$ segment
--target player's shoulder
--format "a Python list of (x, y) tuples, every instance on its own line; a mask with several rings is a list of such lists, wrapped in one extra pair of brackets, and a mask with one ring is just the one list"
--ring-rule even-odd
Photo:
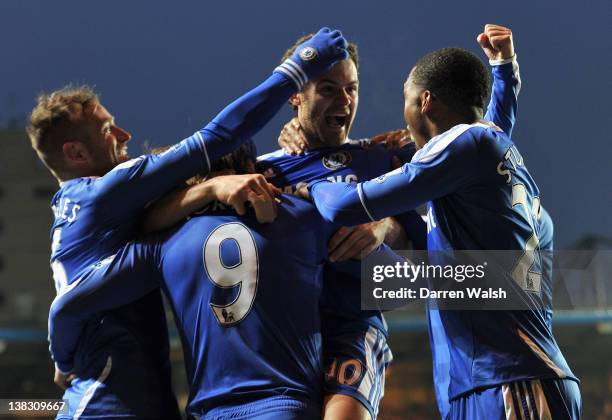
[(258, 164), (263, 163), (272, 163), (280, 161), (290, 156), (290, 155), (286, 153), (283, 149), (278, 149), (278, 150), (258, 156), (256, 160)]
[(291, 194), (282, 194), (279, 199), (280, 200), (279, 207), (283, 211), (291, 214), (297, 217), (301, 215), (319, 215), (314, 205), (310, 202), (306, 200)]
[(448, 130), (432, 138), (420, 149), (415, 153), (412, 159), (412, 163), (429, 163), (445, 153), (450, 151), (475, 152), (484, 139), (495, 139), (498, 135), (504, 133), (497, 133), (495, 128), (490, 125), (483, 122), (477, 122), (472, 124), (459, 124), (454, 126)]
[(329, 237), (338, 227), (324, 220), (316, 208), (311, 202), (290, 194), (283, 194), (279, 197), (278, 218), (270, 225), (275, 225), (275, 229), (286, 235), (289, 231), (299, 236), (301, 231), (304, 237), (311, 237), (308, 235), (314, 235), (326, 244)]
[(110, 171), (105, 175), (98, 180), (103, 180), (106, 178), (110, 178), (114, 176), (123, 171), (142, 165), (146, 161), (155, 159), (162, 155), (157, 156), (151, 155), (142, 155), (135, 158), (130, 159), (117, 165)]
[(311, 202), (296, 196), (289, 194), (282, 194), (279, 198), (278, 215), (277, 222), (285, 223), (289, 223), (290, 226), (302, 225), (321, 226), (325, 223), (316, 208)]
[(76, 199), (89, 194), (91, 187), (100, 177), (80, 177), (78, 178), (74, 178), (60, 183), (60, 188), (53, 197), (53, 201), (58, 200), (65, 196), (70, 197), (71, 201)]

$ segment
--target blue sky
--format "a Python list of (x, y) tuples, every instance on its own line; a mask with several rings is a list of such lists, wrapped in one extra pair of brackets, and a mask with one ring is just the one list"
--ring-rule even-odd
[[(445, 46), (459, 46), (480, 52), (474, 39), (485, 23), (499, 23), (513, 28), (523, 82), (519, 103), (519, 121), (513, 137), (542, 192), (542, 201), (556, 221), (556, 247), (566, 248), (587, 232), (611, 237), (612, 188), (610, 184), (612, 147), (610, 106), (612, 63), (612, 3), (604, 0), (589, 1), (572, 7), (553, 1), (493, 3), (484, 6), (474, 1), (451, 2), (295, 1), (270, 0), (221, 2), (109, 1), (104, 2), (3, 0), (0, 4), (0, 123), (5, 125), (9, 118), (22, 119), (32, 108), (36, 94), (72, 83), (93, 84), (120, 125), (133, 132), (130, 154), (139, 155), (144, 140), (156, 145), (170, 144), (184, 138), (212, 118), (224, 105), (265, 78), (277, 63), (285, 48), (300, 36), (324, 26), (337, 27), (361, 49), (361, 90), (360, 107), (351, 136), (362, 137), (402, 126), (402, 84), (413, 63), (424, 53)], [(288, 107), (256, 137), (260, 152), (273, 151), (279, 130), (292, 113)]]

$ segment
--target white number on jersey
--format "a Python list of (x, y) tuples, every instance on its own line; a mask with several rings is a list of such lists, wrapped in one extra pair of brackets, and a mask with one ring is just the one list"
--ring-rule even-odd
[[(63, 264), (58, 260), (56, 259), (51, 262), (51, 267), (57, 295), (58, 293), (59, 295), (68, 284), (67, 275), (64, 268)], [(62, 228), (56, 228), (53, 233), (51, 249), (52, 255), (58, 250), (61, 244)]]
[(512, 207), (518, 206), (522, 206), (528, 222), (532, 229), (532, 234), (525, 243), (524, 253), (519, 259), (512, 273), (513, 278), (523, 290), (530, 292), (540, 293), (541, 281), (541, 272), (533, 271), (532, 268), (536, 260), (536, 256), (539, 256), (539, 239), (536, 233), (535, 224), (537, 218), (540, 210), (540, 202), (538, 197), (534, 197), (531, 209), (528, 203), (526, 190), (524, 184), (516, 184), (512, 186)]
[[(235, 299), (230, 304), (221, 305), (211, 302), (210, 307), (221, 326), (227, 327), (234, 326), (247, 316), (251, 309), (257, 292), (258, 282), (258, 255), (255, 241), (251, 233), (246, 226), (240, 223), (228, 223), (218, 227), (211, 233), (203, 247), (203, 257), (204, 267), (208, 276), (216, 286), (223, 288), (239, 287), (238, 293)], [(232, 239), (237, 243), (239, 258), (238, 263), (231, 267), (225, 266), (221, 258), (221, 246), (223, 241)]]

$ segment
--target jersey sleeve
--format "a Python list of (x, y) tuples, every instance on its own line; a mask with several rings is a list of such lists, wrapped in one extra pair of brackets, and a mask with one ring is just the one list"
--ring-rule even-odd
[(145, 155), (125, 162), (117, 166), (103, 177), (97, 179), (91, 183), (92, 192), (97, 208), (103, 218), (113, 219), (119, 222), (130, 220), (150, 202), (169, 191), (187, 179), (199, 173), (204, 173), (208, 171), (209, 165), (204, 142), (199, 138), (193, 136), (182, 141), (160, 155)]
[(490, 61), (492, 66), (493, 84), (490, 102), (484, 119), (492, 122), (499, 127), (510, 137), (516, 120), (518, 104), (517, 99), (521, 86), (521, 82), (518, 63), (515, 55), (511, 58), (506, 60)]
[(311, 196), (318, 210), (325, 219), (344, 225), (354, 225), (395, 215), (413, 209), (426, 202), (449, 194), (474, 182), (477, 177), (478, 168), (476, 143), (474, 137), (482, 129), (473, 129), (464, 132), (446, 144), (442, 141), (423, 149), (424, 153), (415, 155), (415, 160), (378, 178), (354, 185), (343, 183), (317, 182), (309, 186)]
[(98, 312), (114, 309), (139, 299), (161, 285), (161, 273), (157, 268), (156, 256), (158, 252), (156, 244), (142, 243), (130, 243), (116, 254), (98, 263), (94, 270), (73, 283), (59, 294), (51, 304), (48, 323), (50, 351), (57, 368), (65, 374), (73, 369), (73, 360), (79, 338), (83, 331), (87, 322)]
[(214, 161), (238, 148), (243, 142), (251, 138), (265, 126), (278, 112), (286, 103), (292, 94), (296, 92), (296, 85), (286, 77), (278, 73), (273, 73), (270, 77), (254, 89), (237, 99), (220, 112), (209, 124), (195, 134), (205, 140), (210, 161)]
[(264, 82), (226, 107), (206, 126), (159, 156), (142, 156), (119, 165), (103, 177), (95, 181), (96, 197), (102, 201), (102, 208), (106, 213), (120, 220), (133, 218), (135, 211), (140, 211), (148, 203), (167, 192), (181, 182), (197, 174), (206, 174), (210, 169), (211, 163), (236, 149), (269, 122), (295, 91), (295, 85), (282, 75), (275, 73)]
[(427, 250), (427, 227), (426, 223), (420, 214), (414, 210), (409, 210), (409, 211), (398, 214), (394, 216), (403, 228), (408, 238), (412, 243), (414, 249), (419, 250)]

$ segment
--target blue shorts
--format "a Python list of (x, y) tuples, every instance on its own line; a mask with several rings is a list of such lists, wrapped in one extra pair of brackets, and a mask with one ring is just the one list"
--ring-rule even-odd
[(324, 391), (326, 395), (333, 394), (343, 394), (354, 398), (363, 404), (369, 411), (373, 419), (377, 417), (380, 401), (384, 395), (385, 375), (386, 369), (392, 360), (392, 354), (387, 342), (386, 334), (371, 325), (356, 329), (354, 323), (351, 327), (331, 335), (328, 330), (323, 337), (323, 357), (325, 373)]
[(450, 401), (450, 410), (446, 420), (473, 420), (532, 419), (577, 420), (581, 417), (582, 403), (578, 382), (568, 379), (534, 379), (506, 384), (470, 393)]
[(322, 409), (319, 402), (305, 401), (299, 399), (288, 397), (281, 396), (268, 398), (237, 406), (216, 408), (203, 415), (197, 415), (191, 414), (191, 418), (202, 420), (290, 420), (308, 420), (321, 418)]

